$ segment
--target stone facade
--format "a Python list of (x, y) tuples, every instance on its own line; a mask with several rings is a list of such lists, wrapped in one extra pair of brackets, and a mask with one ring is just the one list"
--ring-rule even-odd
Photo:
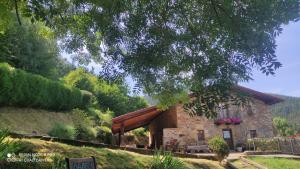
[[(164, 115), (160, 117), (159, 121), (155, 120), (149, 125), (150, 133), (155, 131), (151, 130), (157, 123), (161, 124), (165, 123), (167, 124), (171, 123), (174, 125), (165, 126), (156, 128), (156, 131), (162, 132), (160, 137), (160, 143), (162, 140), (162, 146), (164, 147), (175, 141), (178, 144), (182, 146), (189, 145), (202, 144), (206, 144), (209, 139), (217, 135), (223, 137), (223, 129), (227, 130), (231, 128), (232, 138), (233, 143), (232, 146), (233, 149), (238, 143), (245, 143), (248, 137), (250, 139), (250, 130), (255, 130), (257, 137), (274, 137), (273, 133), (272, 116), (266, 104), (259, 100), (253, 99), (250, 106), (244, 107), (240, 107), (232, 105), (225, 111), (219, 112), (218, 116), (222, 118), (229, 117), (238, 117), (243, 121), (239, 124), (233, 125), (234, 124), (228, 125), (223, 124), (221, 125), (216, 125), (213, 119), (208, 119), (205, 117), (191, 117), (184, 111), (183, 106), (179, 104), (175, 106)], [(200, 130), (204, 131), (204, 140), (199, 141), (198, 134)], [(155, 139), (152, 135), (152, 140)]]

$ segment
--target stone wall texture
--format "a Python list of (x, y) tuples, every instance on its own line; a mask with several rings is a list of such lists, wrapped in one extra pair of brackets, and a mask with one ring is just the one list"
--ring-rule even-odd
[[(265, 138), (274, 136), (273, 129), (272, 120), (272, 116), (266, 104), (259, 100), (253, 99), (250, 106), (244, 107), (239, 106), (231, 105), (228, 109), (227, 115), (234, 117), (239, 117), (243, 120), (240, 124), (234, 125), (224, 125), (226, 124), (218, 125), (214, 124), (214, 120), (203, 117), (192, 117), (187, 114), (184, 110), (182, 105), (178, 104), (176, 107), (177, 127), (175, 128), (163, 128), (163, 143), (164, 147), (174, 140), (178, 142), (180, 146), (181, 145), (188, 145), (203, 144), (207, 143), (208, 139), (218, 135), (222, 137), (222, 129), (226, 129), (230, 128), (232, 131), (233, 144), (235, 145), (238, 143), (246, 143), (247, 138), (250, 138), (250, 130), (256, 130), (257, 137), (263, 137)], [(198, 138), (198, 130), (204, 130), (205, 141), (199, 143)], [(219, 113), (219, 116), (222, 116), (222, 113)]]

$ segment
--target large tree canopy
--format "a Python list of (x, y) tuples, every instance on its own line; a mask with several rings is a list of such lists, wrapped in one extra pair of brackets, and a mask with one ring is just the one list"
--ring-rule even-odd
[(64, 45), (69, 52), (81, 52), (87, 49), (90, 55), (81, 55), (86, 58), (101, 62), (104, 66), (103, 71), (107, 71), (111, 75), (122, 73), (130, 74), (146, 92), (154, 95), (159, 94), (159, 98), (167, 105), (172, 104), (179, 99), (183, 98), (181, 92), (187, 89), (193, 91), (197, 97), (193, 106), (197, 108), (194, 113), (199, 114), (213, 110), (218, 103), (229, 99), (226, 91), (234, 84), (239, 81), (246, 81), (251, 79), (251, 69), (257, 68), (267, 75), (271, 74), (282, 65), (277, 61), (275, 53), (275, 38), (282, 30), (281, 25), (299, 19), (299, 4), (298, 0), (175, 0), (100, 0), (67, 1), (53, 0), (29, 0), (19, 2), (20, 10), (22, 14), (35, 20), (41, 20), (54, 29)]
[(15, 15), (10, 13), (11, 18), (6, 20), (7, 24), (0, 27), (0, 62), (7, 62), (13, 66), (24, 70), (33, 73), (42, 75), (49, 78), (56, 79), (65, 75), (69, 71), (73, 69), (73, 66), (66, 60), (59, 56), (59, 50), (57, 46), (56, 40), (51, 30), (47, 27), (46, 27), (41, 23), (36, 22), (35, 24), (31, 24), (27, 19), (20, 18), (20, 22), (22, 19), (22, 25), (19, 25)]

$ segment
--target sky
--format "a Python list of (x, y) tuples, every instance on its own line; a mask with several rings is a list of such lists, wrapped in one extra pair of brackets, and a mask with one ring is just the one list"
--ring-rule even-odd
[(267, 76), (256, 70), (253, 71), (253, 80), (247, 83), (240, 83), (240, 85), (262, 92), (280, 94), (284, 95), (300, 97), (300, 22), (295, 23), (290, 23), (287, 25), (283, 26), (283, 31), (276, 39), (277, 48), (276, 49), (276, 54), (278, 58), (279, 62), (281, 62), (283, 66), (281, 68), (277, 69), (274, 76)]

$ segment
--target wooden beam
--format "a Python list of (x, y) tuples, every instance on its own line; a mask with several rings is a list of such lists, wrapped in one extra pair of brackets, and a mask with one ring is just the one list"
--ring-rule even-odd
[(123, 123), (124, 127), (124, 132), (126, 132), (134, 129), (140, 127), (144, 126), (148, 124), (159, 115), (162, 113), (159, 111), (154, 111), (143, 115), (143, 116), (134, 117), (134, 118), (126, 120), (121, 123), (117, 123), (112, 125), (112, 131), (113, 133), (117, 133), (120, 132)]
[(121, 126), (121, 128), (119, 132), (119, 146), (121, 146), (122, 141), (122, 137), (124, 134), (124, 123), (122, 123)]
[(161, 111), (157, 109), (156, 106), (152, 106), (152, 107), (145, 108), (140, 110), (138, 110), (134, 112), (132, 112), (119, 116), (112, 119), (113, 123), (119, 123), (126, 120), (139, 116), (144, 115), (146, 113), (154, 111)]

